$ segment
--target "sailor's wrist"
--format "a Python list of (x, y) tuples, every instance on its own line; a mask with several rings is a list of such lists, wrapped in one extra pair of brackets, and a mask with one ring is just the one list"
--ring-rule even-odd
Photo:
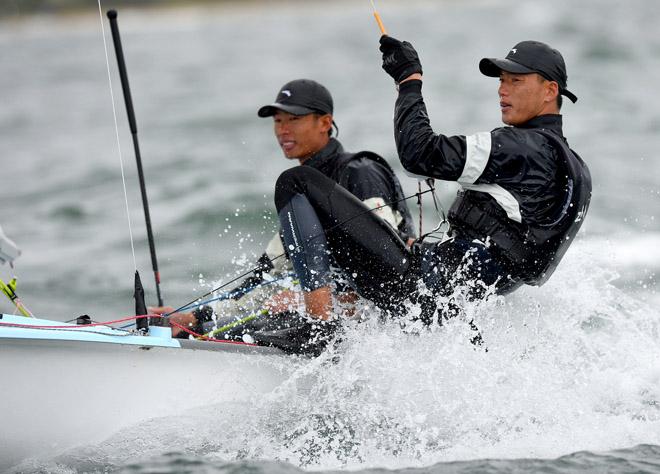
[(421, 79), (412, 78), (404, 81), (398, 84), (397, 87), (399, 94), (412, 93), (421, 93), (423, 83)]

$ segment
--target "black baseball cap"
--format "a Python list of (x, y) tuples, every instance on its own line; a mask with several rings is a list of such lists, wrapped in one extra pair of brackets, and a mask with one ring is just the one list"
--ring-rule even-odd
[(557, 82), (560, 94), (565, 96), (574, 103), (579, 99), (567, 89), (567, 74), (564, 60), (560, 52), (544, 43), (537, 41), (523, 41), (514, 46), (509, 52), (505, 59), (489, 58), (483, 58), (479, 63), (479, 69), (485, 75), (491, 77), (498, 77), (502, 71), (518, 74), (537, 73), (548, 80)]
[(329, 114), (333, 114), (333, 99), (329, 92), (324, 86), (313, 80), (307, 79), (298, 79), (289, 82), (282, 86), (278, 93), (274, 103), (261, 107), (258, 111), (258, 117), (265, 117), (273, 116), (279, 110), (290, 113), (294, 115), (307, 115), (312, 113)]

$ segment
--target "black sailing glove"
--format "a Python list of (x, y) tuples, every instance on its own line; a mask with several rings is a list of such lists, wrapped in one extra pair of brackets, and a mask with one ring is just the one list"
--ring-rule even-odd
[(380, 49), (383, 61), (382, 68), (398, 83), (405, 79), (414, 73), (422, 73), (422, 67), (417, 53), (413, 46), (407, 41), (400, 41), (390, 36), (384, 35), (380, 37)]

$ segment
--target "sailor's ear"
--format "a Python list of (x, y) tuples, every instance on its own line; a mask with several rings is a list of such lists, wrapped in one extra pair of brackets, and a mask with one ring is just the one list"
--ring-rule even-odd
[(546, 98), (548, 102), (553, 102), (557, 100), (557, 96), (559, 95), (559, 87), (557, 82), (553, 81), (547, 81), (545, 82), (546, 88)]
[(333, 116), (330, 114), (319, 115), (319, 120), (320, 120), (322, 124), (322, 128), (324, 132), (327, 132), (331, 130), (333, 121)]

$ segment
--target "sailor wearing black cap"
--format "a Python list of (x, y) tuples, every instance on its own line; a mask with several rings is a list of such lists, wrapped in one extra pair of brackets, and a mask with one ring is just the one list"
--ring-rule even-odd
[[(297, 79), (289, 82), (281, 87), (273, 103), (261, 107), (257, 112), (260, 117), (273, 117), (275, 136), (285, 156), (290, 159), (297, 159), (302, 166), (293, 168), (287, 173), (292, 179), (304, 181), (334, 192), (341, 188), (350, 196), (350, 209), (356, 204), (359, 209), (372, 208), (377, 220), (383, 222), (401, 238), (405, 240), (414, 238), (414, 226), (399, 181), (388, 163), (381, 157), (370, 151), (347, 153), (337, 139), (332, 137), (332, 126), (337, 127), (333, 119), (333, 100), (328, 90), (316, 81), (305, 79)], [(326, 253), (317, 254), (311, 247), (306, 252), (288, 251), (288, 256), (301, 269), (298, 274), (302, 287), (312, 291), (324, 286), (321, 292), (329, 296), (326, 286), (330, 280), (326, 271), (330, 263)], [(287, 212), (296, 217), (299, 232), (316, 233), (307, 215), (309, 208), (294, 200), (287, 208)], [(265, 254), (271, 259), (285, 252), (279, 233), (270, 241)], [(279, 312), (291, 306), (291, 294), (282, 294), (269, 303), (272, 312)], [(281, 234), (286, 237), (292, 232), (288, 222), (281, 229)], [(314, 298), (307, 298), (309, 303)]]
[(577, 97), (567, 89), (567, 76), (565, 62), (560, 52), (539, 41), (523, 41), (511, 48), (505, 59), (483, 58), (478, 65), (484, 75), (500, 78), (499, 95), (502, 121), (509, 126), (470, 135), (445, 136), (432, 131), (422, 96), (422, 69), (416, 52), (410, 43), (383, 36), (381, 40), (383, 67), (398, 83), (399, 94), (395, 107), (395, 139), (402, 164), (411, 173), (458, 182), (462, 187), (449, 213), (452, 239), (444, 245), (449, 249), (466, 245), (479, 251), (483, 258), (475, 260), (476, 274), (492, 265), (487, 283), (496, 282), (501, 293), (507, 292), (523, 283), (539, 285), (549, 278), (572, 241), (584, 219), (591, 197), (591, 178), (586, 164), (570, 149), (562, 131), (561, 95), (576, 103)]
[[(417, 53), (410, 43), (383, 36), (380, 41), (384, 70), (393, 77), (399, 90), (394, 119), (395, 139), (400, 160), (406, 170), (416, 175), (458, 182), (462, 187), (449, 213), (450, 238), (441, 243), (421, 243), (411, 250), (387, 229), (364, 222), (362, 232), (353, 232), (336, 223), (344, 221), (334, 211), (334, 204), (344, 197), (328, 196), (328, 205), (319, 205), (312, 197), (317, 191), (304, 183), (290, 184), (284, 175), (278, 182), (275, 199), (283, 227), (287, 220), (286, 206), (294, 200), (307, 199), (316, 216), (316, 225), (325, 231), (326, 240), (316, 239), (314, 245), (327, 248), (344, 272), (349, 275), (357, 292), (387, 309), (415, 294), (416, 282), (421, 278), (434, 295), (449, 296), (457, 284), (464, 284), (469, 297), (479, 297), (487, 287), (504, 294), (525, 283), (539, 286), (548, 279), (571, 243), (585, 217), (591, 196), (591, 180), (587, 166), (569, 147), (562, 131), (561, 95), (575, 102), (578, 98), (567, 89), (566, 67), (561, 54), (544, 43), (526, 40), (512, 48), (505, 59), (484, 58), (479, 65), (483, 74), (500, 78), (499, 92), (502, 121), (508, 126), (477, 134), (449, 136), (433, 132), (422, 96), (422, 69)], [(303, 234), (294, 234), (285, 237), (285, 243), (294, 247), (307, 245)], [(303, 268), (294, 261), (296, 272), (304, 272)]]
[[(302, 166), (293, 168), (285, 172), (287, 179), (278, 181), (277, 189), (281, 194), (295, 182), (304, 182), (318, 189), (323, 189), (318, 198), (326, 202), (329, 194), (345, 194), (348, 201), (336, 204), (336, 213), (352, 212), (357, 208), (361, 213), (366, 208), (374, 209), (374, 217), (378, 225), (383, 225), (405, 241), (414, 238), (414, 227), (410, 212), (405, 202), (400, 183), (388, 163), (381, 157), (372, 152), (345, 153), (339, 141), (331, 136), (331, 126), (337, 127), (333, 119), (333, 100), (327, 89), (316, 81), (302, 79), (292, 81), (282, 86), (274, 102), (259, 109), (259, 117), (273, 117), (275, 135), (285, 156), (291, 159), (297, 159)], [(328, 287), (330, 259), (325, 251), (316, 252), (317, 247), (313, 245), (303, 251), (298, 247), (293, 247), (287, 252), (296, 269), (302, 285), (311, 295), (306, 296), (308, 311), (313, 314), (325, 314), (330, 296)], [(285, 239), (294, 240), (292, 223), (295, 219), (295, 232), (307, 235), (318, 234), (318, 229), (312, 224), (313, 220), (308, 214), (313, 212), (312, 208), (298, 199), (293, 199), (281, 204), (285, 211), (279, 208), (280, 214), (285, 213), (290, 217), (281, 225), (281, 234)], [(284, 252), (279, 234), (269, 244), (266, 254), (271, 258)], [(275, 312), (283, 309), (289, 295), (278, 298), (284, 303), (278, 305), (276, 300), (271, 302), (271, 309)], [(314, 301), (323, 301), (318, 306)]]
[(370, 151), (347, 153), (337, 139), (333, 137), (331, 127), (338, 129), (333, 117), (333, 100), (328, 90), (322, 85), (315, 81), (307, 79), (299, 79), (286, 83), (280, 90), (274, 102), (259, 109), (257, 114), (261, 117), (273, 117), (274, 130), (276, 138), (285, 156), (290, 159), (296, 159), (301, 164), (317, 170), (345, 188), (371, 208), (380, 207), (375, 212), (398, 231), (403, 238), (414, 237), (414, 228), (410, 214), (405, 202), (398, 202), (403, 196), (398, 179), (387, 162), (381, 157)]
[[(410, 240), (414, 237), (414, 226), (398, 180), (390, 166), (383, 158), (370, 151), (346, 153), (339, 141), (332, 136), (334, 106), (331, 94), (322, 84), (309, 79), (296, 79), (280, 87), (274, 102), (259, 108), (258, 117), (273, 117), (274, 132), (279, 145), (287, 158), (298, 161), (302, 166), (293, 167), (288, 174), (293, 179), (302, 180), (323, 191), (321, 199), (326, 201), (329, 193), (346, 195), (349, 199), (336, 205), (335, 211), (349, 213), (375, 210), (369, 214), (378, 226), (386, 227), (397, 239)], [(258, 343), (272, 344), (294, 352), (320, 349), (325, 342), (318, 339), (314, 345), (307, 344), (304, 335), (309, 333), (309, 326), (291, 316), (292, 321), (284, 321), (280, 318), (261, 318), (254, 323), (237, 327), (235, 331), (223, 333), (225, 337), (240, 337), (244, 331), (250, 332)], [(287, 255), (302, 269), (299, 273), (301, 285), (313, 295), (304, 300), (313, 315), (328, 310), (323, 306), (316, 308), (315, 301), (325, 302), (330, 293), (326, 286), (329, 282), (328, 269), (329, 261), (326, 252), (314, 253), (315, 246), (304, 253), (287, 249)], [(278, 257), (285, 253), (280, 235), (290, 235), (291, 224), (287, 221), (267, 246), (265, 254), (260, 258), (254, 276), (244, 281), (245, 288), (251, 288), (263, 278), (263, 272), (276, 272), (287, 269), (286, 260)], [(270, 298), (265, 304), (272, 314), (286, 312), (298, 301), (298, 295), (290, 291), (284, 291), (273, 297), (267, 292), (252, 290), (248, 295), (253, 301), (238, 301), (243, 310), (257, 304), (260, 310), (263, 299)], [(203, 332), (212, 326), (213, 308), (205, 306), (191, 313), (177, 313), (170, 316), (169, 320), (183, 326), (192, 326)], [(300, 205), (299, 200), (295, 200), (286, 208), (299, 224), (298, 229), (303, 232), (314, 232), (307, 215), (309, 208)], [(173, 307), (149, 308), (155, 314), (172, 313)], [(173, 334), (188, 337), (185, 333), (174, 327)], [(354, 224), (359, 227), (360, 221), (355, 219)], [(322, 293), (322, 298), (313, 299)]]

